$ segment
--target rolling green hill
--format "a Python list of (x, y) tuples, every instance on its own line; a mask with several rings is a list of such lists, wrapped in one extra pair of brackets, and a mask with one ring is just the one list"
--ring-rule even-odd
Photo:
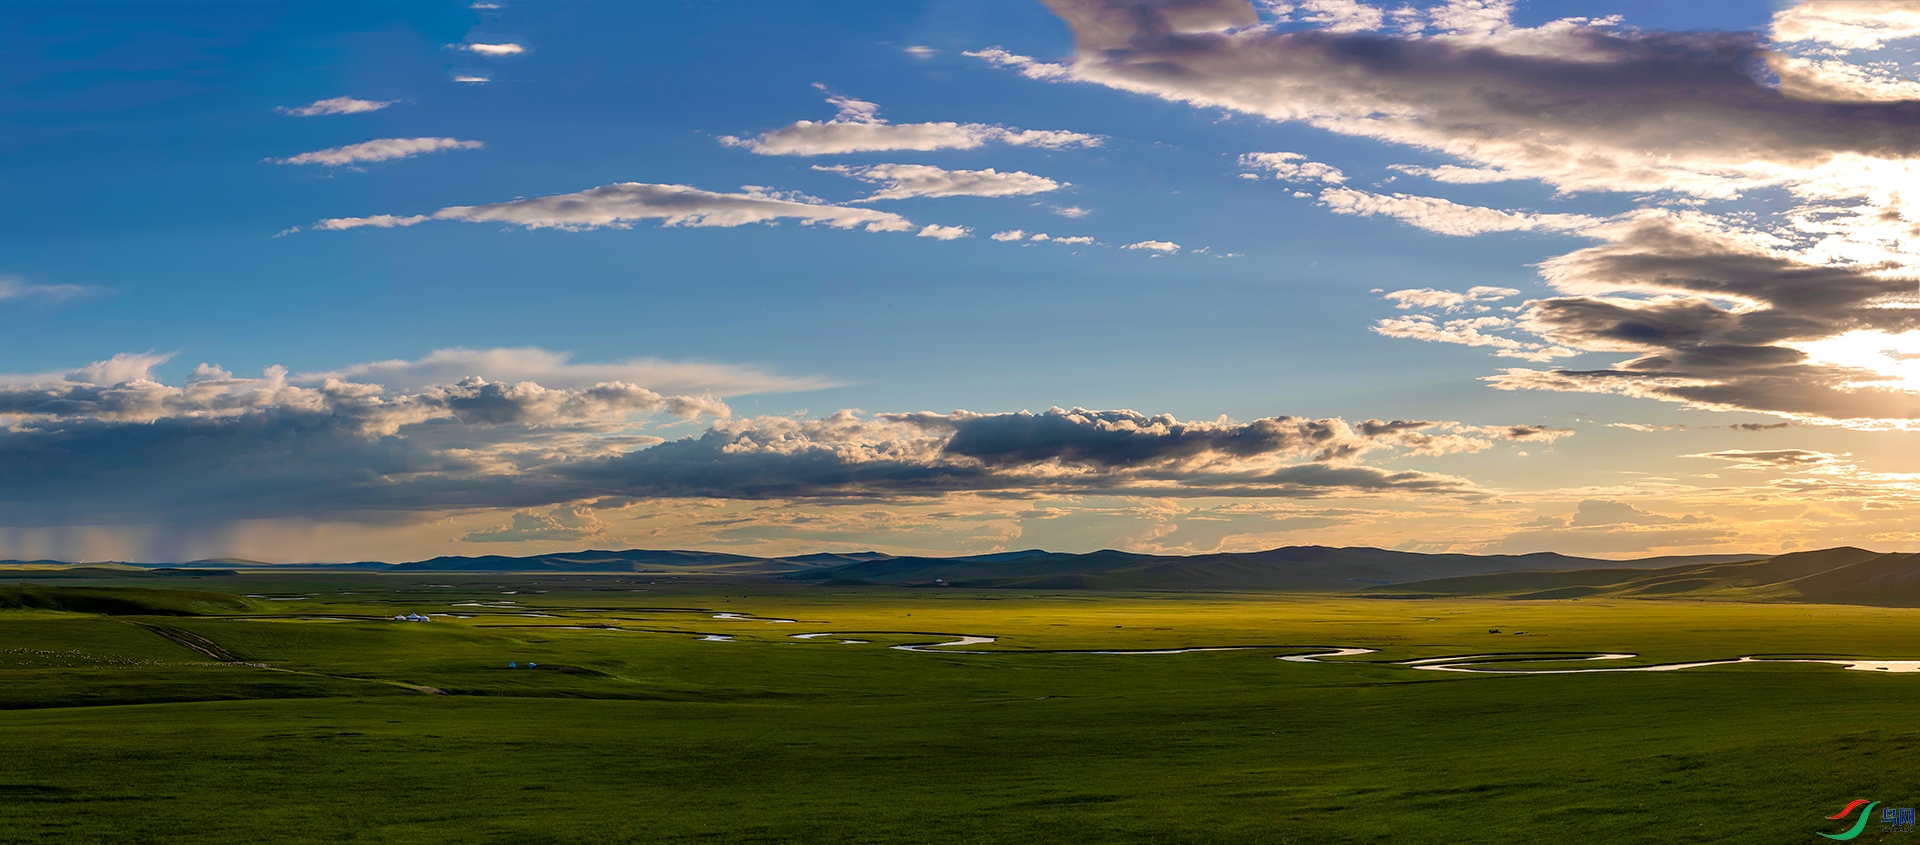
[(1616, 562), (1546, 553), (1523, 555), (1427, 554), (1361, 547), (1295, 546), (1258, 552), (1180, 556), (1148, 555), (1109, 550), (1080, 554), (1029, 552), (953, 558), (907, 557), (877, 558), (828, 567), (809, 568), (784, 577), (794, 580), (847, 584), (1046, 589), (1277, 591), (1352, 590), (1374, 585), (1525, 570), (1586, 570), (1599, 566), (1632, 567), (1637, 573), (1683, 561), (1691, 565), (1753, 561), (1753, 555), (1723, 555)]
[(1675, 598), (1798, 602), (1920, 608), (1920, 554), (1884, 553), (1849, 547), (1793, 553), (1748, 561), (1695, 563), (1650, 570), (1611, 568), (1569, 571), (1519, 571), (1445, 578), (1373, 588), (1365, 592), (1379, 596), (1432, 597), (1497, 597), (1517, 599), (1562, 599), (1594, 596)]
[(47, 610), (122, 616), (183, 616), (230, 613), (252, 609), (253, 605), (243, 598), (223, 593), (129, 587), (83, 587), (23, 585), (0, 586), (0, 609)]

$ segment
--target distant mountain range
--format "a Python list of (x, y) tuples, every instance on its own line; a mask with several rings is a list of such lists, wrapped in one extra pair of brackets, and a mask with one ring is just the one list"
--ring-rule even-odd
[[(1190, 555), (1153, 555), (1107, 550), (1085, 553), (1063, 553), (1033, 550), (950, 557), (895, 556), (876, 552), (824, 553), (772, 558), (689, 550), (597, 550), (533, 556), (447, 556), (405, 563), (273, 564), (237, 559), (215, 559), (163, 564), (121, 564), (156, 570), (235, 570), (271, 567), (329, 571), (543, 573), (687, 572), (758, 576), (834, 585), (948, 586), (981, 588), (1254, 591), (1359, 590), (1374, 586), (1439, 583), (1451, 579), (1531, 573), (1566, 575), (1591, 571), (1630, 572), (1735, 564), (1764, 559), (1763, 555), (1673, 556), (1614, 561), (1545, 553), (1521, 555), (1428, 554), (1363, 547), (1292, 546), (1257, 552)], [(67, 565), (56, 561), (0, 561), (0, 566)]]

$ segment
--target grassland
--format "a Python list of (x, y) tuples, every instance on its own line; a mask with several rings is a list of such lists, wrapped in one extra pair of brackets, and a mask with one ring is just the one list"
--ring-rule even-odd
[[(1794, 664), (1723, 666), (1644, 674), (1490, 676), (1418, 671), (1389, 661), (1462, 654), (1633, 652), (1639, 665), (1754, 655), (1920, 658), (1920, 609), (1664, 600), (1381, 599), (1339, 595), (1151, 594), (816, 587), (724, 577), (280, 574), (160, 578), (104, 572), (82, 579), (36, 576), (1, 599), (0, 680), (0, 842), (1296, 842), (1817, 842), (1827, 816), (1855, 797), (1920, 806), (1920, 677)], [(987, 654), (938, 654), (887, 649), (962, 635), (995, 636)], [(1378, 649), (1348, 661), (1306, 665), (1273, 659), (1321, 645)], [(1230, 645), (1248, 650), (1159, 655), (1048, 653)], [(453, 613), (426, 624), (390, 621), (405, 612)], [(1872, 826), (1856, 843), (1914, 837)]]

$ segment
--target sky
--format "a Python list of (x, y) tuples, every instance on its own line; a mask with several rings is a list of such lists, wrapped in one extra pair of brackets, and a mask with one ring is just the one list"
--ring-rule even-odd
[(776, 555), (828, 551), (961, 554), (1032, 548), (1185, 554), (1311, 544), (1480, 553), (1558, 552), (1603, 557), (1857, 547), (1920, 551), (1920, 357), (1920, 139), (1920, 2), (1360, 2), (1345, 0), (898, 0), (894, 2), (470, 2), (33, 4), (14, 8), (0, 53), (0, 557), (35, 559), (337, 561), (643, 547)]

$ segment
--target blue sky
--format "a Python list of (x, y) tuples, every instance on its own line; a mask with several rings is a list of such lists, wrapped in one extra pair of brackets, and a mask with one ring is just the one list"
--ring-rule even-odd
[[(1896, 362), (1863, 388), (1843, 351), (1914, 343), (1906, 324), (1807, 311), (1826, 328), (1737, 343), (1783, 351), (1867, 327), (1785, 380), (1838, 386), (1817, 396), (1782, 391), (1776, 371), (1744, 371), (1690, 394), (1659, 380), (1700, 376), (1683, 365), (1627, 389), (1616, 375), (1489, 384), (1502, 369), (1606, 371), (1658, 351), (1565, 322), (1625, 295), (1644, 309), (1679, 308), (1670, 289), (1543, 277), (1563, 257), (1639, 246), (1626, 221), (1654, 218), (1792, 263), (1899, 277), (1905, 249), (1865, 229), (1754, 246), (1797, 218), (1899, 209), (1825, 170), (1890, 121), (1861, 112), (1808, 115), (1795, 77), (1874, 90), (1837, 102), (1896, 103), (1908, 78), (1904, 4), (1837, 19), (1764, 3), (1449, 3), (1395, 9), (1335, 0), (1289, 4), (1193, 3), (1234, 21), (1148, 35), (1205, 42), (1182, 77), (1079, 46), (1111, 1), (914, 3), (388, 3), (27, 6), (0, 40), (4, 64), (0, 337), (24, 473), (0, 484), (0, 555), (221, 555), (321, 559), (618, 545), (975, 551), (1032, 545), (1198, 551), (1311, 542), (1483, 551), (1546, 543), (1605, 555), (1848, 542), (1891, 548), (1912, 542), (1892, 526), (1861, 529), (1908, 495), (1910, 394)], [(1446, 136), (1436, 112), (1384, 129), (1356, 128), (1339, 109), (1400, 108), (1391, 82), (1321, 101), (1232, 51), (1317, 49), (1316, 37), (1343, 55), (1402, 49), (1446, 80), (1458, 55), (1560, 65), (1501, 79), (1527, 96), (1608, 100), (1599, 79), (1725, 122), (1730, 148), (1766, 121), (1804, 121), (1807, 149), (1743, 161), (1635, 129), (1631, 110), (1593, 124), (1577, 110)], [(1120, 409), (1227, 427), (1273, 418), (1419, 421), (1453, 445), (1368, 434), (1349, 457), (1292, 443), (1260, 452), (1262, 474), (1300, 466), (1375, 474), (1308, 490), (1216, 481), (1236, 451), (1151, 451), (1153, 467), (1066, 451), (1010, 464), (959, 449), (973, 418), (1052, 408)], [(822, 420), (841, 410), (950, 415), (931, 445), (890, 429), (845, 441), (810, 432), (802, 453), (1023, 478), (914, 487), (845, 479), (753, 489), (588, 471), (682, 438), (763, 437), (757, 419)], [(856, 227), (640, 217), (556, 228), (535, 203), (621, 183), (690, 187), (707, 204), (749, 195), (862, 219)], [(354, 450), (423, 449), (404, 472), (311, 476), (296, 467), (319, 449), (240, 427), (322, 409), (342, 425), (326, 375), (408, 405), (410, 417), (352, 422)], [(441, 390), (468, 377), (577, 393), (608, 382), (719, 405), (627, 398), (558, 416), (477, 417)], [(807, 122), (893, 127), (956, 123), (973, 146), (765, 154), (767, 137)], [(1708, 37), (1748, 40), (1689, 66), (1704, 93), (1682, 95), (1630, 74), (1642, 50), (1695, 49)], [(1424, 309), (1435, 326), (1488, 314), (1510, 346), (1425, 341), (1381, 326)], [(896, 165), (936, 181), (977, 174), (961, 194), (879, 199)], [(262, 510), (237, 492), (249, 472), (314, 495)], [(359, 144), (434, 138), (431, 152), (331, 164)], [(174, 423), (196, 438), (246, 437), (168, 470)], [(147, 500), (102, 491), (146, 471), (180, 484)], [(1555, 170), (1563, 155), (1612, 156), (1620, 180)], [(114, 448), (92, 463), (36, 451), (81, 435)], [(1442, 199), (1447, 221), (1510, 214), (1472, 232), (1407, 208)], [(1484, 32), (1446, 29), (1446, 10), (1498, 17)], [(1508, 290), (1450, 304), (1389, 293)], [(1535, 153), (1481, 143), (1503, 131), (1534, 133)], [(1510, 172), (1499, 181), (1422, 176), (1448, 167)], [(291, 114), (338, 97), (361, 102), (345, 114)], [(1766, 50), (1804, 62), (1768, 78)], [(1680, 161), (1657, 178), (1620, 162)], [(1564, 57), (1587, 38), (1611, 39), (1590, 58)], [(1155, 425), (1081, 416), (1087, 430)], [(1703, 298), (1716, 321), (1750, 306)], [(1337, 169), (1337, 180), (1288, 169), (1303, 161)], [(1907, 153), (1881, 149), (1875, 166), (1904, 168)], [(218, 384), (224, 398), (209, 406), (189, 386)], [(1582, 531), (1538, 537), (1541, 520)], [(1518, 343), (1535, 359), (1490, 356)], [(209, 491), (205, 509), (170, 504)]]

